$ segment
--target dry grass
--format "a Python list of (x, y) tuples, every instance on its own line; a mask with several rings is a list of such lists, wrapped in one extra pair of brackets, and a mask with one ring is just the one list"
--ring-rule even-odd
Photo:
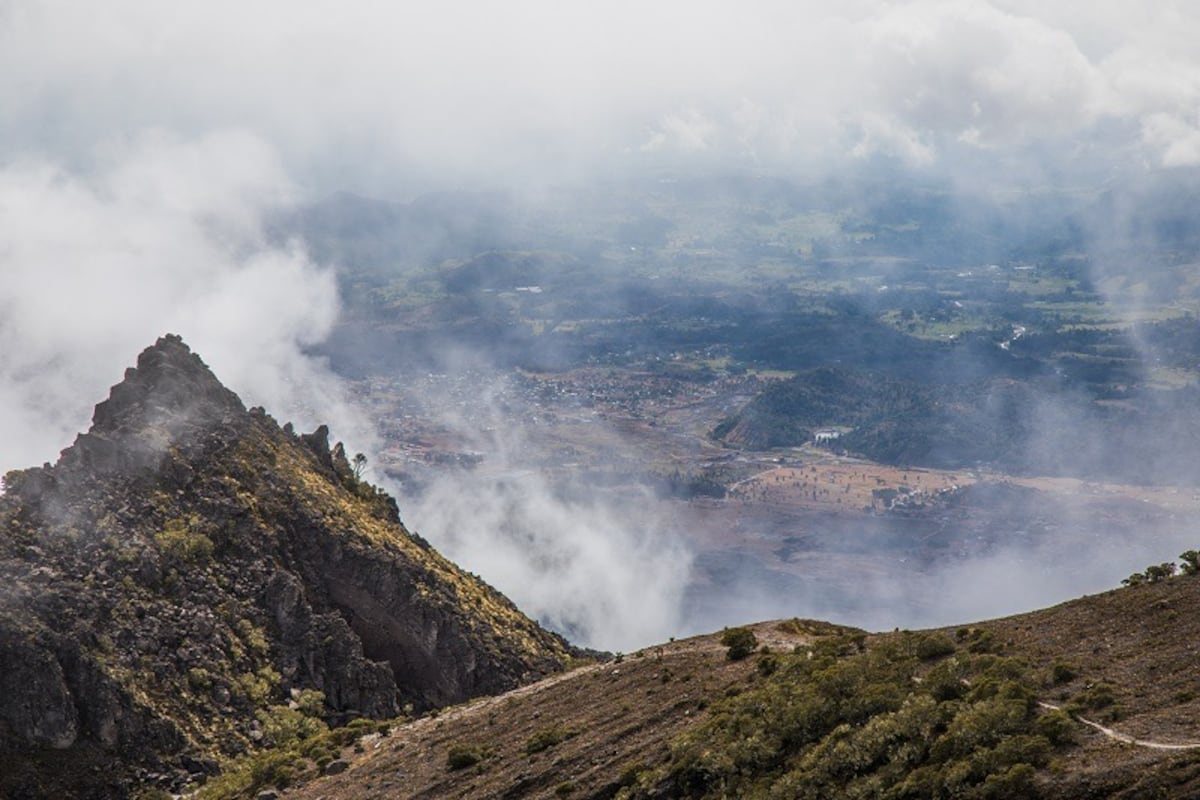
[[(567, 783), (574, 798), (612, 797), (623, 777), (665, 761), (670, 741), (705, 717), (707, 705), (756, 681), (755, 659), (729, 663), (715, 635), (669, 643), (611, 662), (589, 665), (498, 697), (485, 699), (395, 728), (390, 736), (368, 740), (362, 753), (344, 752), (351, 765), (347, 771), (286, 792), (284, 797), (333, 800), (348, 798), (548, 798), (565, 795)], [(1200, 644), (1190, 632), (1200, 605), (1200, 579), (1181, 576), (1159, 584), (1116, 590), (1029, 614), (978, 623), (969, 627), (989, 632), (996, 651), (1025, 660), (1044, 677), (1040, 699), (1065, 705), (1099, 683), (1111, 685), (1116, 704), (1086, 714), (1138, 738), (1169, 742), (1200, 742)], [(1172, 753), (1122, 745), (1080, 724), (1077, 746), (1065, 751), (1039, 778), (1049, 797), (1200, 797), (1200, 752)], [(753, 625), (760, 641), (778, 652), (827, 632), (820, 625), (781, 623)], [(453, 746), (477, 747), (487, 754), (477, 765), (458, 770), (447, 769), (447, 755)], [(1054, 664), (1068, 664), (1075, 676), (1056, 684), (1051, 676)], [(543, 751), (529, 754), (528, 741), (540, 736), (556, 742)], [(952, 638), (958, 629), (944, 630)]]
[[(702, 636), (649, 648), (613, 661), (584, 666), (499, 697), (484, 699), (397, 727), (390, 736), (367, 741), (363, 753), (345, 752), (353, 765), (345, 772), (284, 793), (286, 797), (333, 800), (356, 798), (550, 798), (567, 782), (573, 786), (571, 797), (592, 797), (615, 791), (621, 777), (665, 761), (670, 740), (705, 716), (709, 704), (756, 679), (755, 658), (730, 663), (715, 636)], [(811, 640), (812, 636), (768, 623), (754, 626), (760, 642), (778, 650)], [(489, 753), (477, 765), (456, 771), (446, 767), (451, 747), (477, 747)], [(556, 741), (551, 746), (530, 754), (530, 741)]]

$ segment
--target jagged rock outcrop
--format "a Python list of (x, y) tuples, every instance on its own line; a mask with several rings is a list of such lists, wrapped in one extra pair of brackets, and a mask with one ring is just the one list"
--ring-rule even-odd
[[(356, 477), (340, 446), (330, 447), (328, 428), (298, 437), (259, 409), (247, 409), (176, 336), (165, 336), (143, 354), (96, 410), (93, 424), (53, 465), (7, 474), (0, 513), (0, 796), (35, 796), (48, 786), (90, 786), (95, 796), (120, 796), (135, 779), (177, 789), (188, 776), (214, 771), (219, 758), (243, 751), (261, 738), (257, 718), (302, 690), (323, 692), (326, 718), (336, 724), (357, 716), (390, 717), (407, 707), (423, 710), (502, 690), (561, 668), (569, 648), (562, 639), (543, 630), (487, 585), (455, 567), (402, 525), (394, 500)], [(53, 768), (38, 754), (57, 749)]]

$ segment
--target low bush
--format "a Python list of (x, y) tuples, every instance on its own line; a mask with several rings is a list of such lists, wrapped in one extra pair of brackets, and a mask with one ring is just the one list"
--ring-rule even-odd
[(744, 659), (753, 653), (758, 644), (756, 636), (753, 631), (745, 627), (726, 628), (721, 635), (720, 643), (727, 648), (727, 659), (734, 661)]
[[(741, 692), (715, 702), (707, 719), (672, 742), (669, 763), (639, 775), (636, 784), (623, 787), (621, 797), (650, 798), (670, 786), (670, 796), (705, 798), (750, 796), (784, 800), (811, 800), (834, 797), (926, 798), (931, 797), (1011, 798), (1032, 796), (1036, 771), (1050, 762), (1054, 749), (1069, 742), (1074, 722), (1064, 714), (1043, 714), (1037, 705), (1035, 687), (1042, 676), (1022, 660), (988, 653), (947, 652), (948, 637), (906, 634), (869, 644), (851, 637), (801, 653), (773, 655), (777, 667)], [(985, 632), (973, 631), (961, 637), (964, 642), (987, 642)], [(945, 659), (927, 668), (921, 656)]]
[(532, 755), (549, 749), (570, 738), (574, 737), (578, 732), (573, 729), (557, 727), (552, 727), (539, 730), (532, 734), (525, 742), (524, 750), (527, 755)]
[(952, 654), (956, 651), (956, 646), (953, 641), (944, 635), (934, 633), (932, 634), (912, 634), (909, 640), (914, 654), (920, 661), (928, 661)]
[(483, 747), (476, 745), (454, 745), (449, 748), (447, 759), (447, 769), (452, 771), (464, 769), (475, 765), (484, 760), (487, 754)]
[(1075, 667), (1064, 662), (1054, 662), (1051, 667), (1051, 680), (1054, 685), (1060, 685), (1071, 682), (1079, 675)]

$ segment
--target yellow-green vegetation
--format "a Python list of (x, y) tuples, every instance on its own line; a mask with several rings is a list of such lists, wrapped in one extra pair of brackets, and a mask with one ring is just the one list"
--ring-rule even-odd
[(1173, 562), (1166, 562), (1156, 565), (1149, 565), (1144, 572), (1136, 572), (1120, 582), (1126, 586), (1135, 586), (1147, 583), (1156, 583), (1174, 577), (1178, 571), (1186, 576), (1195, 576), (1200, 574), (1200, 552), (1191, 549), (1186, 551), (1179, 556), (1181, 564)]
[(880, 314), (878, 318), (881, 323), (891, 326), (914, 337), (924, 339), (945, 339), (961, 335), (968, 332), (987, 330), (987, 318), (960, 313), (951, 315), (944, 311), (928, 314), (923, 314), (907, 309), (890, 309)]
[(240, 695), (253, 705), (262, 705), (270, 699), (279, 683), (280, 677), (279, 673), (269, 666), (264, 666), (254, 672), (248, 672), (237, 676), (234, 680), (234, 685)]
[(447, 769), (451, 771), (464, 769), (476, 765), (491, 755), (491, 749), (481, 745), (456, 744), (450, 747), (447, 754)]
[(242, 618), (237, 621), (235, 628), (239, 638), (249, 652), (258, 657), (265, 657), (269, 652), (269, 643), (264, 629), (255, 625), (250, 619)]
[(374, 488), (359, 481), (368, 491), (346, 491), (346, 487), (330, 480), (299, 448), (279, 447), (275, 455), (276, 473), (291, 475), (301, 490), (294, 498), (314, 517), (320, 519), (332, 530), (346, 531), (349, 539), (357, 538), (364, 544), (400, 551), (410, 560), (428, 571), (429, 579), (421, 589), (436, 587), (436, 591), (447, 593), (447, 601), (472, 610), (470, 624), (493, 631), (516, 644), (527, 654), (540, 658), (550, 654), (565, 660), (567, 652), (558, 639), (542, 635), (535, 625), (504, 597), (478, 579), (459, 569), (441, 554), (417, 541), (401, 524), (392, 521), (379, 511), (380, 496)]
[(322, 722), (298, 709), (276, 706), (259, 715), (267, 737), (276, 737), (272, 747), (235, 760), (227, 764), (221, 775), (207, 782), (193, 796), (195, 800), (230, 800), (247, 797), (266, 787), (284, 788), (295, 781), (316, 776), (336, 759), (341, 749), (370, 734), (387, 735), (392, 723), (358, 719), (343, 727), (331, 730)]
[(154, 534), (154, 540), (163, 555), (171, 561), (181, 564), (203, 564), (210, 560), (214, 551), (214, 543), (207, 535), (199, 530), (198, 520), (177, 519), (168, 520), (161, 530)]
[(772, 655), (777, 667), (746, 690), (715, 703), (710, 718), (673, 742), (668, 765), (636, 774), (636, 784), (622, 789), (617, 798), (663, 796), (699, 798), (745, 797), (799, 800), (806, 798), (1027, 798), (1036, 797), (1036, 772), (1048, 764), (1057, 746), (1068, 743), (1073, 725), (1062, 713), (1041, 713), (1035, 698), (1036, 673), (1020, 660), (997, 655), (963, 652), (945, 635), (902, 633), (865, 645), (853, 634), (826, 639), (792, 654)]
[(757, 645), (757, 638), (753, 631), (745, 627), (725, 628), (720, 639), (720, 643), (727, 648), (727, 658), (732, 661), (740, 660), (749, 656)]
[(1105, 721), (1113, 722), (1121, 718), (1122, 714), (1121, 709), (1117, 706), (1114, 687), (1104, 682), (1100, 682), (1091, 685), (1075, 696), (1064, 707), (1064, 711), (1072, 716), (1092, 712), (1103, 711)]
[(550, 727), (536, 731), (525, 741), (524, 750), (527, 755), (531, 755), (545, 751), (557, 745), (566, 740), (578, 735), (578, 731), (572, 728), (556, 727)]
[(776, 627), (780, 632), (795, 636), (834, 636), (854, 634), (859, 634), (865, 637), (865, 631), (840, 625), (826, 621), (804, 618), (793, 618), (776, 623)]

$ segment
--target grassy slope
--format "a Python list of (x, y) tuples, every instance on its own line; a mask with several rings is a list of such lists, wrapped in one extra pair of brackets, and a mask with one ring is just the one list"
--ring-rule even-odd
[[(706, 716), (708, 706), (746, 684), (755, 670), (753, 660), (729, 662), (715, 636), (703, 636), (647, 649), (614, 662), (591, 664), (496, 698), (484, 699), (396, 727), (389, 736), (365, 743), (364, 753), (345, 752), (354, 765), (342, 775), (327, 777), (284, 794), (304, 798), (441, 798), (554, 797), (556, 791), (579, 797), (612, 797), (623, 778), (662, 761), (669, 741)], [(484, 758), (474, 766), (452, 771), (447, 765), (448, 753), (454, 746), (479, 748)], [(760, 627), (760, 639), (788, 649), (809, 637), (782, 633), (769, 624)], [(547, 738), (551, 730), (567, 736), (541, 752), (527, 753), (530, 740), (537, 736)]]
[[(351, 769), (285, 793), (300, 798), (405, 797), (613, 797), (639, 768), (667, 766), (672, 742), (711, 718), (726, 697), (763, 684), (753, 660), (728, 663), (715, 637), (698, 637), (626, 657), (622, 664), (593, 665), (511, 693), (396, 727), (389, 736), (368, 741), (360, 754), (346, 750)], [(1170, 742), (1200, 742), (1200, 676), (1195, 668), (1198, 643), (1189, 632), (1200, 603), (1200, 579), (1179, 577), (1163, 583), (1112, 591), (1029, 614), (974, 624), (958, 644), (962, 655), (970, 643), (990, 632), (993, 652), (1024, 660), (1040, 701), (1086, 706), (1097, 685), (1109, 685), (1114, 703), (1081, 710), (1081, 714), (1143, 739)], [(1038, 770), (1036, 784), (1046, 797), (1200, 797), (1200, 750), (1180, 752), (1159, 751), (1119, 743), (1077, 723), (1073, 732), (1076, 744), (1056, 749), (1048, 765)], [(814, 637), (784, 633), (773, 622), (756, 625), (760, 640), (770, 641), (776, 651), (811, 642)], [(484, 757), (478, 764), (456, 771), (446, 767), (453, 746), (478, 747)], [(530, 736), (550, 730), (573, 732), (571, 737), (538, 754), (525, 752)], [(868, 648), (898, 639), (898, 633), (869, 636)], [(1054, 681), (1053, 666), (1069, 666), (1075, 677)], [(957, 627), (943, 632), (954, 640)]]

